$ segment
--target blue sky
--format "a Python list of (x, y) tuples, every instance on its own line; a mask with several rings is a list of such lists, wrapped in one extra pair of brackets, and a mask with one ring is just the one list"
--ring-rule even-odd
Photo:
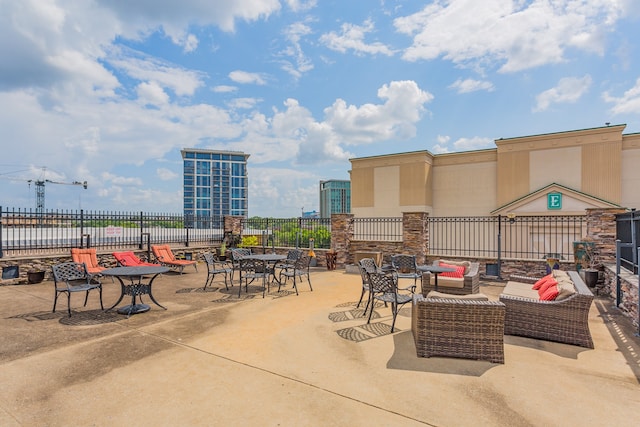
[(350, 158), (427, 149), (435, 154), (495, 147), (494, 139), (604, 126), (605, 122), (628, 124), (625, 133), (640, 133), (640, 3), (633, 0), (452, 0), (448, 1), (374, 0), (129, 0), (0, 0), (0, 122), (2, 149), (0, 165), (0, 206), (34, 208), (36, 192), (27, 180), (46, 179), (59, 182), (88, 181), (88, 187), (46, 184), (46, 208), (124, 211), (182, 212), (182, 147), (242, 151), (249, 154), (249, 215), (286, 217), (317, 209), (319, 180), (349, 178)]

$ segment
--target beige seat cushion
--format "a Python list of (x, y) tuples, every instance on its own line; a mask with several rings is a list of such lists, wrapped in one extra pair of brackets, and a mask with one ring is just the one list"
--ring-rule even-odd
[(532, 290), (532, 284), (523, 283), (521, 282), (509, 281), (503, 290), (502, 294), (520, 297), (527, 298), (534, 300), (539, 300), (540, 296), (537, 290)]
[(485, 301), (489, 301), (488, 297), (482, 293), (461, 295), (454, 295), (436, 291), (430, 291), (427, 296), (428, 299), (453, 299), (470, 300)]
[[(438, 277), (438, 288), (442, 287), (459, 288), (464, 288), (464, 280), (465, 279), (461, 278), (444, 277), (440, 275)], [(431, 273), (430, 280), (430, 284), (435, 287), (435, 276)]]
[(563, 300), (576, 293), (576, 290), (572, 280), (568, 276), (564, 278), (561, 277), (557, 279), (558, 283), (557, 286), (559, 293), (555, 300)]

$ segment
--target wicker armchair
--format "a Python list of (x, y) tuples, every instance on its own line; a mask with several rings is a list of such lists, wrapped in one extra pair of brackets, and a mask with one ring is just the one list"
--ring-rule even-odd
[(504, 331), (505, 305), (496, 301), (465, 300), (461, 299), (439, 299), (425, 298), (420, 295), (414, 295), (412, 306), (412, 330), (418, 358), (437, 356), (484, 360), (496, 363), (504, 363)]
[[(443, 260), (435, 260), (432, 265), (438, 265), (442, 262), (455, 265), (465, 265), (465, 271), (462, 282), (462, 287), (446, 286), (454, 281), (448, 281), (447, 278), (440, 275), (438, 285), (438, 291), (450, 294), (459, 295), (463, 295), (479, 293), (480, 283), (479, 263), (475, 262), (463, 261), (463, 262)], [(431, 273), (424, 271), (422, 279), (422, 294), (425, 298), (431, 291), (436, 290), (435, 286), (432, 282)]]
[[(568, 274), (577, 290), (574, 294), (562, 300), (550, 301), (542, 301), (508, 294), (509, 282), (499, 299), (506, 307), (505, 334), (521, 336), (558, 342), (590, 348), (594, 347), (588, 324), (588, 315), (594, 296), (582, 280), (577, 272), (569, 270)], [(513, 277), (517, 282), (533, 284), (538, 279), (520, 276)]]

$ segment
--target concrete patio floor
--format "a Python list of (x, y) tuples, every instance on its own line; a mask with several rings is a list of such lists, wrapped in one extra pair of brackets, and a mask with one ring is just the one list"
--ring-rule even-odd
[[(603, 426), (637, 425), (640, 420), (640, 341), (628, 320), (623, 318), (607, 298), (596, 298), (589, 315), (595, 350), (513, 336), (505, 336), (505, 365), (453, 358), (417, 358), (410, 328), (410, 307), (404, 308), (398, 316), (396, 333), (390, 334), (390, 309), (378, 306), (370, 326), (355, 306), (361, 290), (360, 275), (318, 269), (312, 272), (313, 293), (304, 281), (297, 297), (290, 287), (278, 294), (274, 288), (264, 299), (257, 287), (237, 298), (237, 283), (228, 293), (217, 280), (212, 291), (202, 292), (207, 267), (200, 263), (198, 274), (189, 269), (182, 275), (170, 273), (158, 278), (153, 288), (157, 301), (168, 307), (166, 311), (151, 303), (151, 311), (129, 317), (99, 310), (97, 293), (90, 295), (87, 307), (82, 307), (83, 294), (72, 294), (73, 317), (67, 317), (64, 296), (52, 314), (53, 284), (48, 281), (36, 285), (0, 286), (0, 426), (106, 426), (131, 425), (381, 426), (427, 425), (434, 426)], [(105, 308), (113, 304), (119, 294), (119, 284), (103, 280)], [(496, 300), (503, 284), (483, 282), (480, 290)]]

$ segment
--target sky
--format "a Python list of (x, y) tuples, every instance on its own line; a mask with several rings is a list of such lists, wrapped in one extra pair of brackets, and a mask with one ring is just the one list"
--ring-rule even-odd
[[(45, 209), (182, 213), (182, 148), (240, 151), (248, 154), (249, 216), (294, 217), (319, 208), (319, 181), (333, 179), (349, 179), (350, 159), (426, 149), (434, 154), (495, 148), (494, 140), (626, 123), (625, 134), (640, 132), (640, 1), (629, 0), (179, 0), (0, 0), (0, 207), (36, 208), (34, 180), (50, 180), (45, 186)], [(87, 186), (64, 185), (87, 180)]]

